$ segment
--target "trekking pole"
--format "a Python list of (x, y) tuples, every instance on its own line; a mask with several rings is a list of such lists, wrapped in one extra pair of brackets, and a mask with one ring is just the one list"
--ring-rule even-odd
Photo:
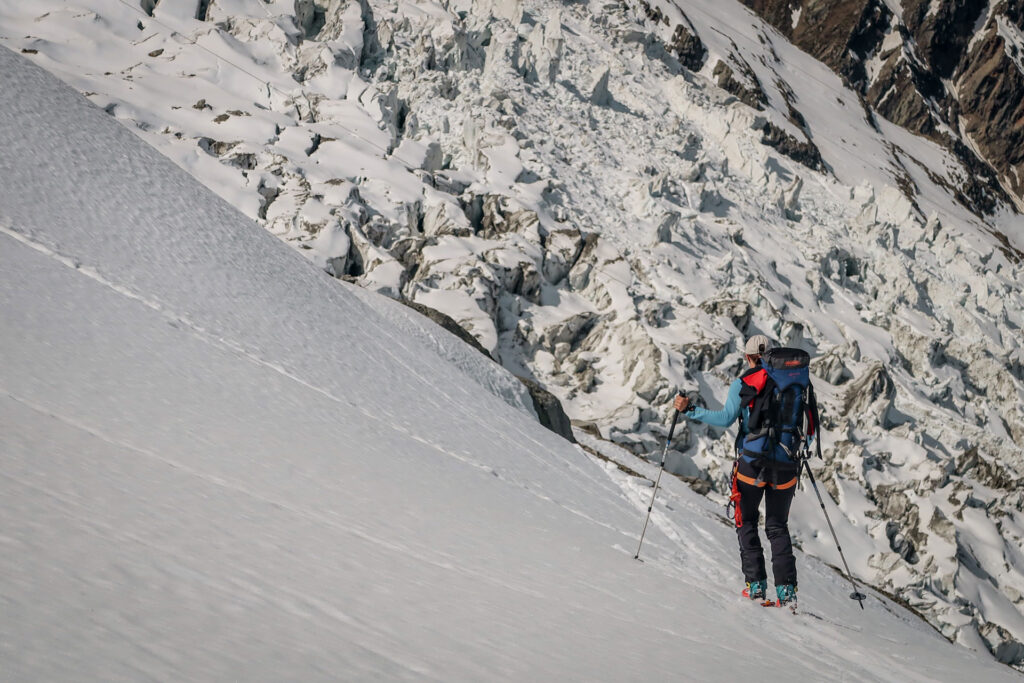
[(664, 470), (668, 447), (672, 440), (679, 415), (679, 411), (675, 410), (668, 436), (664, 446), (661, 461), (659, 472), (655, 482), (651, 500), (638, 546), (634, 559), (639, 560), (639, 555), (651, 514), (655, 498), (660, 482), (661, 476)]
[(810, 481), (815, 492), (829, 528), (835, 542), (846, 571), (847, 576), (854, 590), (849, 597), (858, 601), (862, 609), (864, 609), (863, 601), (867, 596), (859, 591), (855, 582), (840, 545), (838, 538), (828, 515), (813, 474), (810, 467), (807, 463), (806, 459), (802, 459), (800, 464), (808, 473)]

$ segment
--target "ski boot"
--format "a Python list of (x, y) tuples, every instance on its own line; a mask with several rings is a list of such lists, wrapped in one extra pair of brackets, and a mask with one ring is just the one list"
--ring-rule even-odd
[(797, 607), (797, 595), (796, 597), (797, 587), (793, 584), (776, 585), (777, 601), (776, 606), (781, 607), (786, 606), (795, 612)]
[(767, 584), (765, 580), (759, 580), (757, 581), (747, 582), (745, 588), (742, 592), (743, 597), (760, 602), (765, 602)]

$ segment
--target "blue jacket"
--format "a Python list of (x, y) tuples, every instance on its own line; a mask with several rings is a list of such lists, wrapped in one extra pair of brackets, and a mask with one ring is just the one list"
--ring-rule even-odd
[(740, 438), (746, 433), (749, 416), (749, 408), (742, 406), (740, 396), (743, 385), (742, 379), (736, 379), (731, 383), (725, 405), (721, 410), (713, 411), (698, 406), (683, 414), (690, 419), (721, 428), (726, 428), (732, 425), (738, 418), (742, 416), (739, 434)]

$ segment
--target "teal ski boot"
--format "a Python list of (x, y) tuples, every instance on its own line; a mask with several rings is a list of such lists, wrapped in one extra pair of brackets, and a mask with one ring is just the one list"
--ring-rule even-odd
[(776, 585), (777, 603), (778, 607), (786, 606), (795, 611), (797, 607), (797, 595), (796, 597), (797, 587), (793, 584)]
[(757, 580), (759, 581), (747, 582), (745, 588), (742, 592), (743, 597), (760, 602), (765, 602), (767, 585), (766, 580)]

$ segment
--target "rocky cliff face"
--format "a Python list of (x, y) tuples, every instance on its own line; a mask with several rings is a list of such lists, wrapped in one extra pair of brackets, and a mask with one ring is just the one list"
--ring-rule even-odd
[[(741, 339), (758, 332), (811, 352), (826, 430), (820, 480), (831, 496), (856, 574), (915, 606), (946, 636), (1024, 667), (1024, 498), (1024, 388), (1022, 236), (997, 219), (1007, 210), (1001, 185), (984, 180), (983, 130), (1015, 120), (1015, 76), (1003, 67), (1021, 17), (1005, 3), (991, 3), (976, 38), (950, 38), (927, 10), (914, 22), (892, 16), (886, 5), (855, 1), (756, 6), (794, 45), (739, 4), (717, 0), (623, 2), (322, 0), (214, 0), (200, 6), (154, 3), (135, 14), (118, 1), (94, 0), (87, 11), (69, 10), (61, 0), (0, 4), (6, 44), (31, 54), (331, 275), (442, 312), (516, 375), (528, 377), (560, 399), (569, 417), (643, 457), (661, 451), (671, 396), (679, 386), (719, 402), (742, 364)], [(718, 497), (732, 457), (730, 441), (715, 430), (690, 423), (678, 431), (673, 463)], [(943, 92), (915, 85), (931, 73), (912, 48), (911, 26), (930, 39), (935, 61), (955, 49), (989, 57), (934, 74)], [(792, 522), (803, 548), (837, 563), (815, 506)], [(977, 107), (951, 125), (955, 92), (977, 92)], [(888, 122), (883, 108), (921, 136)]]
[(978, 0), (906, 0), (898, 15), (880, 0), (742, 0), (792, 42), (831, 67), (881, 116), (914, 132), (930, 137), (951, 149), (972, 172), (958, 189), (961, 201), (976, 212), (991, 213), (1001, 200), (1009, 200), (1024, 208), (1024, 45), (1024, 8), (1019, 2)]

